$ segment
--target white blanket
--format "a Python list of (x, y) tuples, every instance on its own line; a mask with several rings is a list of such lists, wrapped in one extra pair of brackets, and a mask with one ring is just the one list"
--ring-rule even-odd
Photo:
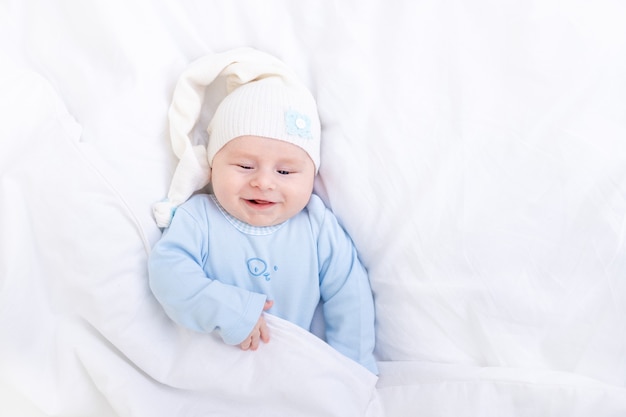
[[(510, 2), (433, 0), (312, 2), (271, 1), (83, 1), (6, 0), (0, 3), (0, 395), (0, 416), (413, 416), (626, 416), (626, 38), (623, 27), (626, 11), (620, 0), (556, 2), (551, 0)], [(167, 136), (167, 111), (174, 84), (184, 68), (198, 56), (248, 45), (279, 56), (299, 74), (317, 98), (322, 122), (322, 168), (315, 188), (351, 234), (370, 273), (377, 309), (377, 355), (381, 372), (378, 379), (307, 332), (271, 316), (272, 341), (256, 352), (242, 352), (211, 336), (180, 329), (166, 317), (147, 287), (145, 258), (160, 235), (149, 206), (165, 196), (175, 161)]]

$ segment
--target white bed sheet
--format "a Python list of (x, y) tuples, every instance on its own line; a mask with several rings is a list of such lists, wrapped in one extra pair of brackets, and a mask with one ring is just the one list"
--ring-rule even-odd
[[(242, 415), (254, 410), (260, 415), (411, 416), (626, 416), (626, 65), (625, 6), (619, 1), (584, 2), (400, 1), (275, 2), (233, 1), (4, 1), (0, 3), (0, 115), (0, 272), (0, 415), (49, 416)], [(175, 162), (168, 143), (166, 114), (174, 83), (187, 64), (205, 54), (247, 45), (278, 55), (298, 72), (317, 98), (323, 125), (323, 164), (316, 188), (353, 237), (370, 272), (377, 310), (377, 351), (381, 372), (379, 380), (314, 337), (277, 318), (270, 318), (275, 340), (254, 354), (227, 348), (212, 336), (180, 330), (167, 319), (147, 288), (145, 259), (160, 233), (151, 216), (150, 205), (165, 195)]]

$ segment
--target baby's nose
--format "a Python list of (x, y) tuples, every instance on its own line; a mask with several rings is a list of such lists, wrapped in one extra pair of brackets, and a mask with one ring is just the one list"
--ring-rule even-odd
[(251, 186), (264, 190), (271, 189), (275, 188), (275, 184), (272, 173), (265, 171), (260, 171), (251, 179)]

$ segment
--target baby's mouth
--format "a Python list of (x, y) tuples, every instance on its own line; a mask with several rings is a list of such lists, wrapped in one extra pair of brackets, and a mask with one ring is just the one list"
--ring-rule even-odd
[(266, 206), (274, 204), (273, 202), (265, 200), (253, 199), (251, 199), (246, 201), (250, 202), (248, 203), (258, 206)]

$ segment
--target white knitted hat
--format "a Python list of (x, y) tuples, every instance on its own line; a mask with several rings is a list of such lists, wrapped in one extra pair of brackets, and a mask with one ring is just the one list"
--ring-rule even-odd
[(261, 136), (285, 141), (296, 145), (304, 149), (312, 159), (317, 170), (319, 166), (320, 140), (320, 126), (315, 102), (308, 90), (301, 86), (291, 83), (286, 83), (283, 78), (273, 76), (245, 84), (228, 94), (219, 105), (207, 130), (209, 135), (208, 152), (208, 160), (211, 165), (213, 157), (227, 142), (237, 137), (247, 135)]
[[(152, 207), (158, 227), (167, 227), (176, 208), (209, 182), (211, 164), (214, 156), (224, 145), (234, 138), (245, 135), (261, 136), (280, 140), (295, 144), (305, 150), (311, 158), (317, 172), (320, 161), (320, 123), (314, 98), (304, 85), (300, 83), (295, 75), (283, 62), (272, 56), (251, 48), (241, 48), (204, 57), (194, 62), (183, 72), (175, 88), (169, 112), (170, 136), (173, 149), (179, 161), (171, 183), (167, 198)], [(220, 103), (208, 127), (208, 145), (194, 145), (190, 136), (199, 118), (206, 88), (220, 77), (225, 80), (227, 94)]]

